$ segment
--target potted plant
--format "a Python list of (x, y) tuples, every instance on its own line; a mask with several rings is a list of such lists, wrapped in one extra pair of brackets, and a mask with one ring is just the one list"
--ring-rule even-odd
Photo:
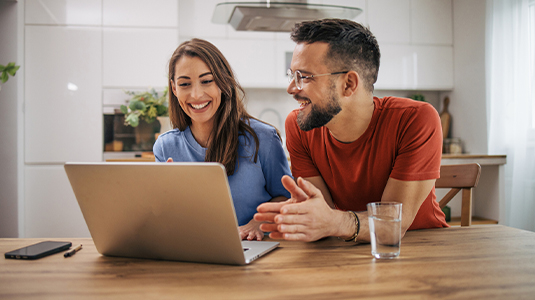
[(125, 114), (125, 124), (136, 128), (142, 120), (149, 124), (159, 117), (164, 116), (168, 116), (168, 104), (167, 100), (168, 90), (166, 87), (161, 95), (153, 88), (152, 88), (144, 92), (125, 91), (125, 93), (132, 96), (129, 102), (128, 106), (124, 105), (121, 105), (121, 112)]
[(424, 95), (419, 93), (416, 93), (416, 94), (409, 96), (409, 98), (417, 101), (427, 102)]

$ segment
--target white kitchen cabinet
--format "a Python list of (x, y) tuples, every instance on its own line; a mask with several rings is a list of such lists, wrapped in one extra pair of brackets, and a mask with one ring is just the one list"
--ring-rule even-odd
[(275, 83), (275, 68), (284, 70), (283, 66), (278, 67), (274, 65), (275, 59), (275, 43), (271, 40), (267, 41), (259, 40), (252, 42), (247, 40), (235, 39), (223, 39), (219, 40), (213, 39), (210, 41), (215, 44), (227, 59), (235, 72), (238, 80), (243, 87), (254, 88), (263, 88), (274, 87)]
[(453, 27), (452, 4), (451, 0), (436, 0), (432, 1), (426, 0), (411, 0), (411, 43), (416, 44), (453, 45)]
[(289, 84), (287, 74), (286, 76), (286, 71), (290, 66), (293, 51), (294, 51), (296, 44), (289, 39), (287, 40), (277, 40), (275, 44), (275, 80), (275, 86), (282, 88), (287, 88)]
[(231, 29), (229, 25), (216, 24), (211, 22), (214, 9), (217, 4), (226, 1), (218, 0), (205, 0), (201, 1), (183, 0), (179, 0), (179, 30), (180, 38), (190, 39), (195, 37), (204, 39), (211, 38), (225, 38), (227, 35), (227, 29)]
[[(238, 31), (234, 29), (231, 25), (219, 25), (222, 26), (226, 26), (227, 28), (227, 37), (231, 39), (247, 39), (252, 41), (253, 40), (274, 40), (277, 33), (273, 32), (251, 31)], [(287, 36), (289, 40), (289, 32)]]
[(27, 26), (25, 32), (25, 83), (24, 87), (25, 93), (24, 117), (25, 159), (25, 163), (61, 163), (67, 161), (100, 161), (102, 157), (102, 106), (101, 102), (102, 64), (101, 29), (87, 27)]
[(178, 0), (103, 0), (103, 26), (134, 27), (177, 27), (178, 23)]
[(167, 85), (168, 62), (172, 54), (178, 45), (178, 29), (149, 28), (103, 28), (103, 86), (107, 88), (150, 87), (162, 87)]
[(63, 165), (49, 165), (37, 166), (27, 165), (24, 169), (25, 182), (24, 189), (24, 218), (25, 222), (24, 231), (24, 237), (29, 238), (57, 238), (66, 237), (70, 238), (81, 237), (91, 237), (63, 167)]
[(444, 0), (431, 1), (423, 0), (375, 0), (367, 2), (368, 12), (368, 21), (372, 32), (377, 38), (381, 52), (381, 64), (378, 79), (375, 88), (379, 90), (453, 90), (453, 33), (452, 0)]
[(370, 29), (377, 39), (380, 45), (393, 43), (398, 44), (410, 44), (410, 19), (410, 0), (374, 0), (367, 2), (368, 13), (368, 21)]
[(414, 51), (417, 53), (416, 59), (418, 60), (416, 65), (417, 77), (416, 87), (420, 90), (449, 90), (453, 89), (453, 46), (413, 46)]
[[(367, 21), (367, 1), (365, 0), (321, 0), (323, 1), (318, 1), (317, 0), (318, 4), (329, 5), (335, 5), (339, 6), (354, 7), (362, 9), (362, 12), (355, 18), (351, 20), (353, 20), (364, 25), (365, 26), (367, 26), (368, 22)], [(311, 0), (307, 2), (311, 3)]]
[(451, 90), (453, 87), (453, 46), (429, 46), (407, 45), (387, 45), (381, 45), (381, 61), (378, 79), (375, 88), (381, 90)]
[(39, 0), (25, 0), (25, 24), (67, 25), (93, 25), (100, 26), (102, 23), (102, 0), (71, 0), (67, 1), (63, 0), (49, 0), (45, 1)]

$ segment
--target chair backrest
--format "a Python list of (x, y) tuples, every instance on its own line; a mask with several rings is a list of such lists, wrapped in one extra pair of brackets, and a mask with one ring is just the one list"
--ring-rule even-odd
[(440, 171), (440, 178), (436, 180), (435, 188), (448, 188), (452, 189), (439, 201), (440, 208), (444, 208), (457, 193), (462, 190), (461, 226), (470, 226), (472, 219), (472, 188), (477, 186), (481, 172), (481, 166), (475, 162), (470, 164), (448, 165), (442, 165)]

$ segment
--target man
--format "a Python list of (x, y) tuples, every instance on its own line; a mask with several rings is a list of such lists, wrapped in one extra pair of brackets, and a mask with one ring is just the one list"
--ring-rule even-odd
[(428, 103), (393, 97), (377, 98), (373, 96), (373, 85), (377, 79), (380, 56), (378, 44), (372, 33), (361, 25), (349, 20), (326, 19), (297, 24), (290, 36), (296, 44), (289, 72), (291, 81), (287, 90), (300, 104), (301, 108), (290, 113), (286, 121), (287, 148), (290, 154), (292, 172), (297, 181), (287, 176), (282, 178), (283, 184), (293, 197), (287, 201), (280, 203), (266, 203), (259, 206), (254, 220), (266, 222), (260, 226), (263, 231), (271, 232), (270, 237), (279, 239), (313, 241), (329, 236), (337, 236), (348, 241), (370, 242), (366, 204), (370, 202), (399, 202), (403, 203), (402, 222), (402, 236), (409, 229), (448, 227), (444, 215), (437, 204), (434, 189), (435, 180), (439, 177), (442, 142), (440, 119), (436, 110)]

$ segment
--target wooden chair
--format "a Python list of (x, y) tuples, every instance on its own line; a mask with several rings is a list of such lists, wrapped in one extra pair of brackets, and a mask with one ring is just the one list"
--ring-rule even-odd
[(442, 165), (440, 169), (440, 178), (436, 180), (435, 188), (452, 188), (439, 202), (439, 205), (441, 209), (446, 206), (457, 193), (462, 190), (461, 226), (470, 226), (472, 221), (472, 188), (477, 186), (481, 172), (481, 166), (475, 162), (470, 164), (448, 165)]

